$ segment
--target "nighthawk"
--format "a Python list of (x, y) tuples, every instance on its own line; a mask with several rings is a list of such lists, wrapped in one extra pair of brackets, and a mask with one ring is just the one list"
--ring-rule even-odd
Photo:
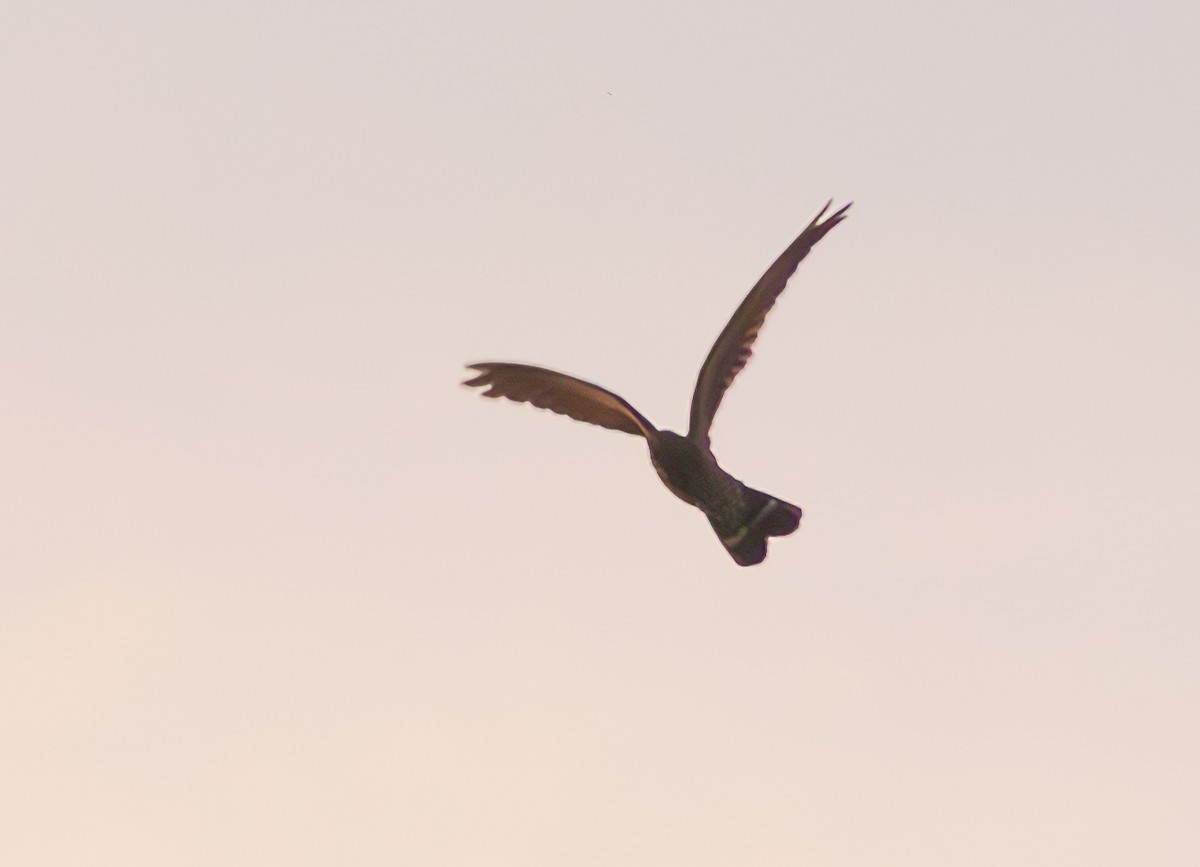
[(589, 423), (643, 437), (648, 443), (651, 462), (667, 488), (683, 501), (700, 509), (735, 562), (742, 567), (757, 564), (766, 558), (768, 536), (788, 536), (798, 528), (802, 512), (798, 506), (749, 487), (721, 469), (710, 449), (709, 429), (726, 390), (750, 358), (755, 339), (775, 301), (811, 248), (845, 217), (849, 204), (824, 219), (832, 199), (753, 286), (717, 339), (700, 370), (692, 399), (688, 435), (657, 429), (624, 399), (592, 383), (544, 368), (507, 362), (484, 362), (467, 365), (479, 374), (463, 384), (487, 389), (483, 396), (524, 402)]

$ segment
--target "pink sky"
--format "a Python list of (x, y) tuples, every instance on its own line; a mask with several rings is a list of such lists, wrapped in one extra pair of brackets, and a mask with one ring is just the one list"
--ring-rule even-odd
[[(5, 15), (0, 63), (5, 158), (0, 161), (0, 489), (0, 864), (142, 867), (820, 865), (1188, 867), (1200, 862), (1200, 553), (1200, 328), (1197, 8), (1183, 4), (604, 4), (252, 4), (63, 6), (18, 2)], [(753, 570), (734, 567), (703, 518), (663, 490), (639, 440), (462, 390), (462, 363), (489, 358), (547, 365), (615, 389), (662, 428), (685, 428), (691, 385), (712, 341), (754, 280), (830, 196), (856, 206), (801, 267), (718, 414), (712, 444), (730, 473), (804, 507), (803, 525)]]

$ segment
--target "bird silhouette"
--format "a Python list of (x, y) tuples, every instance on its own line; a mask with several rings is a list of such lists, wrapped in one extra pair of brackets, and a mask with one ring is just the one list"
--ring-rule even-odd
[(832, 199), (768, 269), (749, 292), (718, 337), (701, 368), (692, 397), (688, 435), (657, 429), (623, 398), (595, 384), (545, 368), (506, 362), (483, 362), (467, 365), (478, 374), (463, 384), (486, 389), (482, 396), (524, 402), (582, 421), (645, 438), (652, 463), (666, 487), (680, 499), (702, 511), (733, 560), (740, 566), (756, 565), (766, 558), (768, 536), (788, 536), (799, 527), (801, 508), (743, 484), (720, 467), (710, 449), (709, 431), (715, 414), (727, 389), (752, 355), (752, 347), (770, 309), (801, 262), (816, 243), (844, 218), (850, 203), (823, 220)]

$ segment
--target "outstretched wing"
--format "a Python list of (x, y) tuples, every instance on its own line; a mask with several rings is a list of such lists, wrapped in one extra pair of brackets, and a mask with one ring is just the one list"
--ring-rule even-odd
[(622, 398), (594, 384), (548, 369), (515, 363), (485, 362), (467, 365), (480, 374), (464, 382), (467, 386), (488, 388), (482, 396), (494, 398), (502, 397), (519, 402), (524, 402), (585, 422), (643, 437), (649, 439), (657, 432), (653, 425)]
[(762, 276), (739, 306), (715, 342), (700, 371), (692, 400), (688, 438), (707, 448), (712, 420), (728, 387), (750, 358), (753, 344), (770, 310), (800, 263), (819, 240), (843, 219), (850, 203), (821, 222), (832, 203), (831, 199), (823, 209)]

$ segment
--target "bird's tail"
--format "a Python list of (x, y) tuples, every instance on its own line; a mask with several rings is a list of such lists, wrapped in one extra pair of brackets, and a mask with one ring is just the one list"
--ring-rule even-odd
[(754, 489), (744, 488), (745, 510), (732, 527), (725, 521), (718, 521), (709, 515), (709, 520), (724, 546), (739, 566), (757, 565), (765, 559), (767, 551), (767, 538), (771, 536), (785, 536), (797, 531), (803, 511), (799, 507)]

